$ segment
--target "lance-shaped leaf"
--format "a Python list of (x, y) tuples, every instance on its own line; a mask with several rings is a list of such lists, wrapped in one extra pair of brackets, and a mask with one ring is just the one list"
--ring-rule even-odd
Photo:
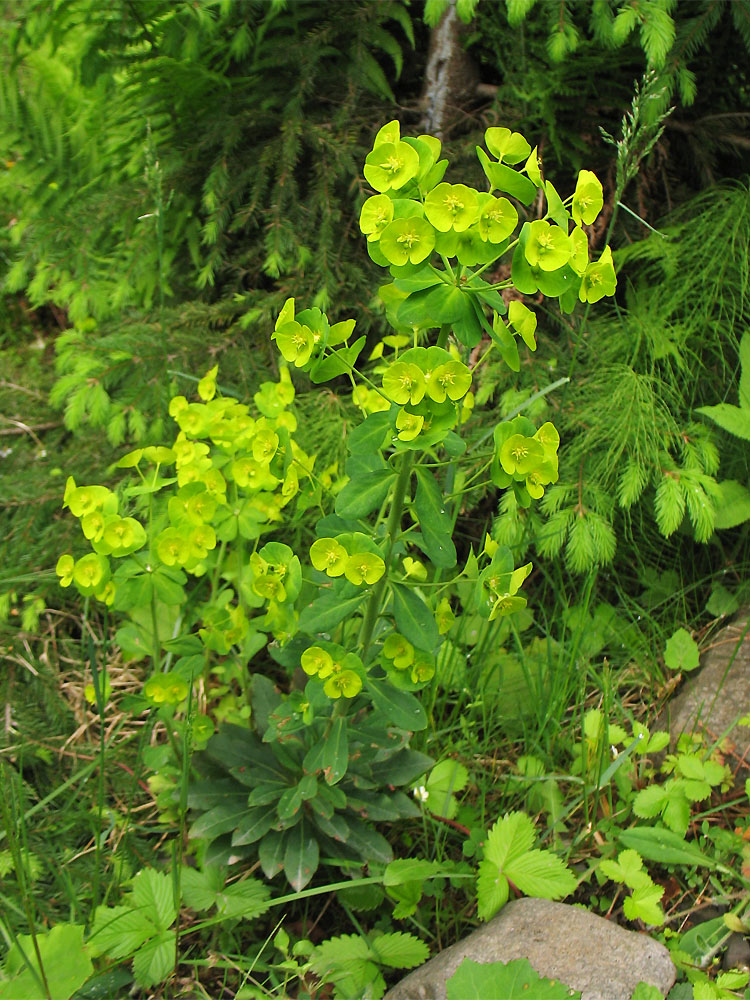
[(439, 641), (439, 634), (433, 613), (421, 597), (412, 589), (402, 584), (392, 582), (391, 587), (393, 598), (393, 609), (398, 631), (403, 635), (416, 647), (428, 652), (433, 652)]
[(434, 565), (439, 568), (451, 568), (456, 565), (457, 558), (455, 546), (452, 540), (452, 520), (445, 507), (445, 500), (433, 475), (429, 470), (419, 467), (416, 469), (417, 485), (414, 507), (422, 535), (423, 547)]

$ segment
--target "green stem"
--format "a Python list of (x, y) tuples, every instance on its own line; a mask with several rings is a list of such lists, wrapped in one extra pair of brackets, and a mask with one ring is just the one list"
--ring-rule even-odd
[(385, 557), (386, 571), (376, 585), (371, 594), (366, 609), (359, 638), (363, 659), (366, 659), (375, 624), (382, 608), (383, 597), (388, 578), (392, 555), (396, 539), (400, 532), (405, 498), (412, 469), (414, 456), (412, 451), (407, 451), (401, 454), (399, 473), (392, 497), (390, 512), (386, 528), (387, 549)]

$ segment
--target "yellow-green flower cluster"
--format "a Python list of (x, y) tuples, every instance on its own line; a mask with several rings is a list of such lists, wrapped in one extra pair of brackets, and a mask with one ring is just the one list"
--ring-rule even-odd
[(532, 564), (528, 563), (516, 569), (513, 568), (513, 560), (509, 548), (493, 546), (493, 553), (490, 564), (479, 576), (478, 583), (480, 594), (478, 604), (480, 614), (490, 621), (513, 613), (526, 606), (526, 598), (518, 595), (518, 591), (532, 569)]
[[(603, 186), (590, 170), (580, 170), (573, 195), (564, 202), (549, 181), (543, 180), (537, 152), (520, 133), (496, 126), (485, 131), (485, 143), (490, 155), (478, 149), (479, 158), (492, 189), (485, 193), (463, 184), (443, 181), (448, 161), (440, 159), (441, 143), (432, 136), (401, 137), (399, 122), (392, 121), (379, 130), (364, 166), (364, 177), (377, 193), (366, 200), (361, 210), (360, 229), (367, 237), (369, 253), (377, 263), (398, 267), (423, 264), (435, 252), (469, 266), (491, 262), (507, 249), (520, 220), (516, 209), (504, 192), (530, 205), (540, 187), (547, 198), (547, 216), (523, 225), (520, 236), (522, 255), (529, 268), (546, 273), (569, 270), (570, 285), (581, 301), (594, 302), (615, 292), (616, 280), (611, 254), (607, 247), (596, 263), (589, 261), (588, 237), (583, 227), (593, 225), (603, 207)], [(551, 294), (562, 294), (565, 284)]]
[(324, 682), (323, 691), (329, 698), (336, 699), (341, 697), (354, 698), (362, 689), (365, 670), (362, 660), (355, 654), (346, 652), (344, 648), (337, 644), (329, 642), (322, 642), (306, 649), (301, 655), (300, 664), (306, 674)]
[[(236, 399), (216, 396), (217, 367), (212, 368), (198, 383), (198, 402), (176, 395), (168, 410), (180, 429), (171, 447), (158, 446), (135, 449), (121, 458), (118, 467), (133, 470), (139, 481), (125, 492), (140, 506), (133, 516), (120, 516), (118, 495), (104, 486), (79, 486), (69, 478), (63, 503), (80, 519), (82, 531), (94, 551), (76, 560), (68, 553), (58, 560), (57, 571), (62, 586), (75, 585), (81, 593), (111, 603), (123, 585), (122, 609), (127, 611), (129, 582), (134, 576), (167, 573), (173, 588), (185, 582), (182, 570), (200, 577), (211, 567), (217, 545), (240, 537), (254, 542), (280, 518), (282, 509), (300, 492), (300, 482), (311, 474), (313, 462), (292, 439), (297, 420), (287, 408), (296, 395), (285, 365), (278, 383), (264, 383), (254, 397), (256, 413)], [(279, 606), (294, 601), (302, 581), (299, 563), (287, 547), (264, 546), (244, 567), (236, 569), (238, 585), (246, 588), (244, 604), (267, 605), (263, 626), (287, 635), (296, 628), (293, 611)], [(201, 625), (199, 633), (209, 648), (225, 653), (251, 632), (247, 616), (237, 602), (237, 589), (223, 588), (219, 597), (194, 612), (194, 622)], [(127, 557), (120, 572), (112, 573), (109, 559)], [(139, 513), (148, 505), (148, 515)]]
[(547, 422), (538, 429), (525, 417), (516, 417), (497, 426), (494, 431), (495, 453), (491, 469), (492, 481), (502, 489), (510, 485), (523, 486), (522, 490), (516, 489), (516, 495), (523, 506), (528, 506), (528, 498), (540, 499), (546, 486), (558, 480), (558, 459), (557, 452), (560, 440), (558, 432), (551, 422)]
[(415, 648), (403, 635), (394, 632), (386, 638), (382, 649), (382, 653), (387, 673), (400, 686), (398, 676), (394, 676), (393, 671), (408, 673), (412, 684), (422, 684), (432, 679), (435, 673), (435, 660), (429, 653)]
[(472, 383), (472, 375), (468, 367), (445, 349), (435, 346), (427, 348), (416, 347), (401, 353), (398, 359), (387, 366), (382, 372), (382, 391), (386, 397), (401, 407), (396, 417), (397, 437), (404, 442), (410, 442), (427, 435), (434, 439), (441, 436), (455, 425), (458, 415), (456, 404), (466, 396)]
[(310, 550), (311, 563), (317, 571), (325, 572), (329, 577), (345, 576), (348, 581), (355, 585), (372, 585), (382, 577), (385, 571), (385, 562), (368, 537), (361, 533), (345, 533), (337, 536), (320, 538), (313, 543)]

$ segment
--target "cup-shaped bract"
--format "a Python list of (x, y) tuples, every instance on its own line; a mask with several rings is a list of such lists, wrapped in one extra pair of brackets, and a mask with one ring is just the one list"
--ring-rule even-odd
[(444, 182), (437, 185), (426, 197), (424, 207), (426, 218), (440, 232), (456, 231), (463, 232), (477, 220), (479, 209), (478, 193), (464, 184), (451, 184)]
[(509, 237), (515, 229), (518, 222), (518, 213), (510, 201), (504, 197), (496, 197), (491, 194), (484, 192), (479, 194), (479, 232), (482, 239), (494, 244), (499, 244)]
[(593, 172), (584, 169), (579, 172), (575, 191), (573, 197), (571, 209), (571, 215), (577, 225), (583, 224), (588, 225), (593, 224), (603, 207), (603, 191), (601, 183)]
[(364, 168), (364, 175), (370, 186), (379, 192), (399, 189), (416, 176), (419, 169), (419, 155), (408, 143), (400, 141), (378, 144), (367, 156)]
[(579, 300), (592, 303), (597, 302), (604, 297), (613, 295), (616, 289), (616, 275), (613, 263), (611, 249), (607, 245), (601, 255), (599, 261), (588, 265), (583, 275), (579, 292)]
[(401, 266), (408, 263), (419, 264), (430, 255), (435, 247), (435, 229), (428, 221), (417, 216), (394, 219), (382, 232), (378, 245), (385, 259), (391, 264)]
[(569, 236), (559, 227), (542, 220), (536, 220), (529, 225), (528, 236), (525, 249), (525, 256), (528, 263), (545, 271), (552, 271), (557, 270), (567, 264), (571, 256), (572, 248)]

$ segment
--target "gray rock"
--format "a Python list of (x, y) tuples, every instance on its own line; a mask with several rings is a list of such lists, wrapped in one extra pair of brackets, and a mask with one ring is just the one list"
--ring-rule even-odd
[(509, 903), (500, 914), (462, 941), (446, 949), (404, 978), (386, 994), (385, 1000), (446, 1000), (446, 983), (466, 957), (483, 964), (526, 957), (539, 975), (559, 981), (582, 992), (582, 1000), (628, 1000), (639, 981), (645, 981), (666, 994), (675, 982), (675, 969), (666, 948), (648, 936), (628, 930), (577, 907), (540, 899), (522, 898)]
[(734, 770), (739, 763), (750, 759), (750, 728), (734, 726), (738, 718), (750, 714), (750, 629), (745, 632), (750, 614), (750, 608), (746, 606), (739, 611), (735, 620), (720, 631), (702, 659), (702, 666), (698, 672), (691, 674), (678, 694), (667, 706), (660, 720), (659, 728), (669, 728), (672, 748), (682, 732), (703, 731), (709, 745), (723, 736), (729, 729), (727, 762)]

